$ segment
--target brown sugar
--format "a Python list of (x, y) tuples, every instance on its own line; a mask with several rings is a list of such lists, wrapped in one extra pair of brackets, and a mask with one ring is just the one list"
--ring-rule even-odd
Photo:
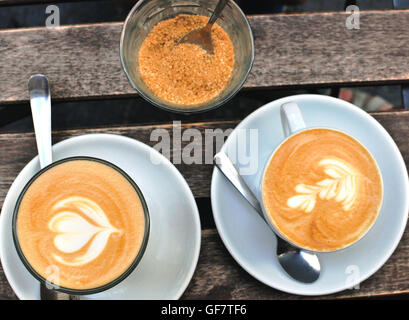
[(205, 26), (209, 17), (183, 14), (171, 19), (159, 22), (151, 31), (143, 42), (139, 52), (139, 67), (142, 80), (153, 93), (162, 100), (176, 104), (186, 106), (200, 104), (208, 101), (217, 96), (225, 87), (228, 83), (234, 67), (234, 51), (232, 41), (224, 30), (217, 23), (212, 26), (212, 37), (214, 48), (214, 55), (209, 54), (198, 45), (184, 43), (176, 45), (177, 41), (185, 34), (190, 31)]

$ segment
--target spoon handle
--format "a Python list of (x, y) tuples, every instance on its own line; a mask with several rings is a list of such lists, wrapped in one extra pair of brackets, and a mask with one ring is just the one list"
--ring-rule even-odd
[(216, 20), (217, 20), (221, 13), (224, 8), (229, 1), (230, 0), (219, 0), (217, 4), (215, 9), (214, 10), (212, 15), (208, 22), (208, 25), (213, 25)]
[(259, 202), (250, 189), (245, 181), (239, 173), (232, 162), (224, 152), (218, 152), (214, 157), (215, 164), (218, 168), (226, 177), (241, 194), (249, 203), (256, 211), (265, 222), (265, 219)]
[[(253, 193), (250, 189), (245, 181), (239, 173), (230, 159), (224, 152), (218, 152), (214, 157), (216, 167), (217, 167), (248, 202), (256, 211), (263, 220), (268, 224), (261, 208), (260, 203)], [(299, 250), (292, 245), (278, 236), (276, 236), (277, 240), (277, 253), (280, 254), (292, 250)]]
[[(280, 264), (289, 276), (295, 280), (305, 283), (311, 283), (317, 280), (320, 274), (320, 264), (316, 255), (305, 251), (295, 247), (293, 245), (277, 236), (273, 230), (277, 240), (277, 246), (276, 253)], [(250, 189), (235, 167), (232, 162), (224, 152), (219, 152), (214, 156), (215, 164), (217, 167), (241, 194), (253, 207), (263, 220), (268, 224), (264, 216), (259, 202)]]
[[(260, 203), (253, 193), (250, 189), (245, 181), (239, 173), (230, 159), (224, 152), (218, 152), (214, 157), (215, 165), (225, 176), (255, 210), (263, 220), (265, 222), (268, 224), (261, 208)], [(276, 236), (277, 240), (277, 254), (281, 254), (290, 250), (298, 250), (289, 243), (282, 239), (278, 236)]]
[(34, 127), (39, 158), (41, 169), (52, 163), (51, 133), (51, 100), (48, 80), (46, 76), (39, 74), (37, 74), (30, 77), (28, 84), (30, 98), (30, 102)]

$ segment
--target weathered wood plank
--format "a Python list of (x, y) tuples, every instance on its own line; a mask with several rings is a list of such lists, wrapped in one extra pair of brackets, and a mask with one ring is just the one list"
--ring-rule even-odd
[(361, 283), (359, 289), (346, 290), (342, 292), (335, 294), (317, 297), (305, 297), (289, 294), (279, 291), (261, 283), (250, 275), (236, 263), (223, 244), (216, 230), (202, 230), (202, 246), (200, 255), (198, 265), (193, 278), (182, 298), (185, 299), (249, 299), (253, 300), (260, 299), (300, 299), (305, 298), (310, 299), (314, 298), (321, 299), (333, 299), (382, 296), (388, 294), (398, 294), (409, 293), (409, 280), (407, 276), (409, 269), (409, 265), (407, 259), (407, 253), (409, 249), (409, 236), (407, 230), (405, 233), (397, 249), (385, 265), (371, 277), (365, 281)]
[[(12, 133), (8, 134), (0, 134), (0, 206), (2, 206), (5, 196), (11, 184), (17, 175), (22, 169), (37, 153), (34, 133)], [(157, 141), (151, 141), (150, 137), (152, 130), (159, 128), (167, 130), (171, 138), (171, 149), (170, 158), (172, 161), (174, 153), (180, 153), (182, 148), (190, 142), (184, 141), (173, 142), (173, 128), (171, 123), (165, 125), (161, 125), (141, 126), (86, 129), (80, 130), (70, 130), (58, 132), (53, 132), (53, 143), (72, 137), (89, 133), (109, 133), (127, 136), (138, 140), (152, 146), (158, 143)], [(196, 197), (208, 197), (210, 193), (210, 180), (212, 164), (192, 165), (182, 164), (175, 164), (187, 180), (191, 189)], [(205, 129), (218, 129), (225, 130), (233, 128), (237, 125), (237, 121), (232, 121), (228, 122), (217, 122), (186, 124), (182, 124), (181, 130), (192, 128), (198, 129), (203, 134)], [(203, 150), (202, 162), (205, 163), (204, 155), (207, 150)]]
[[(291, 299), (299, 297), (282, 293), (263, 285), (242, 270), (229, 254), (220, 240), (215, 230), (203, 230), (202, 235), (202, 249), (199, 263), (192, 282), (182, 298), (189, 299), (230, 299)], [(385, 266), (372, 277), (363, 283), (359, 290), (350, 290), (328, 297), (337, 298), (373, 296), (402, 293), (409, 293), (409, 280), (407, 276), (409, 272), (408, 256), (409, 252), (409, 236), (406, 232), (397, 250)], [(33, 133), (9, 133), (0, 135), (0, 207), (12, 182), (23, 167), (36, 153), (35, 141)], [(153, 129), (160, 128), (167, 130), (172, 138), (172, 124), (139, 126), (76, 130), (53, 132), (54, 143), (70, 137), (88, 133), (113, 133), (132, 137), (150, 145), (157, 144), (151, 141), (150, 136)], [(372, 114), (389, 132), (397, 144), (408, 167), (409, 165), (409, 145), (406, 140), (409, 135), (409, 111), (376, 113)], [(182, 164), (177, 166), (188, 182), (196, 198), (209, 198), (210, 182), (212, 165), (186, 165)], [(238, 121), (223, 122), (187, 123), (182, 125), (182, 130), (193, 128), (199, 129), (202, 133), (207, 129), (220, 129), (225, 130), (236, 127)], [(11, 298), (15, 297), (5, 278), (4, 274), (0, 267), (0, 298)], [(181, 143), (182, 147), (190, 142)], [(211, 214), (207, 212), (201, 214)]]
[(24, 5), (39, 4), (54, 3), (52, 4), (67, 2), (74, 2), (85, 1), (83, 0), (60, 0), (56, 1), (52, 0), (0, 0), (0, 6), (5, 6)]
[(7, 280), (1, 265), (0, 263), (0, 300), (4, 300), (17, 299), (17, 297), (14, 292)]
[[(305, 297), (288, 294), (266, 286), (255, 279), (239, 266), (228, 252), (215, 229), (202, 230), (202, 246), (198, 264), (192, 280), (181, 299), (301, 299)], [(409, 269), (407, 254), (409, 250), (409, 235), (406, 231), (400, 243), (392, 256), (384, 266), (370, 278), (360, 284), (360, 289), (346, 290), (336, 294), (318, 297), (307, 297), (309, 299), (313, 298), (322, 299), (332, 299), (364, 297), (375, 297), (390, 294), (398, 294), (409, 293), (409, 280), (407, 276)], [(17, 299), (6, 279), (0, 266), (0, 299)]]
[[(2, 205), (5, 196), (12, 182), (21, 170), (37, 153), (35, 141), (34, 133), (8, 133), (4, 134), (0, 134), (0, 206)], [(162, 125), (150, 125), (121, 127), (101, 128), (81, 129), (53, 132), (53, 143), (75, 136), (91, 133), (109, 133), (118, 134), (131, 137), (149, 145), (153, 146), (159, 142), (150, 139), (152, 130), (159, 128), (164, 129), (169, 133), (171, 140), (170, 158), (172, 161), (174, 153), (180, 153), (181, 148), (187, 145), (191, 141), (173, 141), (173, 129), (172, 124), (164, 124)], [(386, 129), (391, 135), (397, 144), (409, 169), (409, 145), (406, 138), (409, 137), (409, 111), (400, 111), (398, 112), (389, 112), (371, 113)], [(196, 198), (209, 197), (210, 191), (210, 181), (212, 166), (205, 158), (205, 153), (210, 154), (204, 147), (201, 158), (202, 164), (189, 165), (182, 163), (176, 165), (186, 179)], [(235, 127), (239, 121), (216, 121), (214, 122), (186, 123), (181, 124), (181, 131), (192, 128), (197, 129), (204, 135), (205, 130), (213, 130), (217, 129), (224, 132)], [(215, 153), (215, 146), (214, 145), (211, 152)]]
[[(397, 10), (393, 11), (361, 11), (360, 30), (349, 30), (345, 27), (346, 13), (326, 13), (283, 15), (263, 15), (249, 16), (255, 39), (256, 54), (253, 69), (245, 85), (246, 89), (265, 88), (275, 89), (287, 87), (395, 83), (409, 81), (409, 63), (407, 56), (409, 49), (409, 34), (406, 29), (409, 24), (409, 10)], [(119, 41), (122, 23), (106, 23), (102, 24), (65, 26), (55, 28), (37, 28), (4, 30), (0, 31), (0, 104), (21, 102), (28, 100), (27, 81), (30, 75), (36, 73), (44, 73), (49, 77), (52, 87), (52, 98), (57, 99), (79, 99), (136, 96), (135, 92), (127, 81), (120, 64), (119, 55)]]

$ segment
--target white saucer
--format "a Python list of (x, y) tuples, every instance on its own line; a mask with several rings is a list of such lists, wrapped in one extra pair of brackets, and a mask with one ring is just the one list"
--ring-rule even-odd
[[(81, 299), (178, 299), (183, 293), (192, 278), (197, 262), (200, 248), (201, 232), (199, 215), (195, 200), (187, 183), (177, 169), (164, 157), (155, 150), (144, 144), (133, 139), (117, 135), (103, 134), (91, 134), (68, 139), (53, 146), (53, 159), (56, 160), (72, 156), (90, 156), (100, 158), (111, 162), (123, 169), (136, 183), (140, 188), (148, 205), (151, 223), (150, 236), (144, 256), (139, 264), (129, 277), (115, 287), (101, 293), (87, 296), (82, 296)], [(17, 296), (21, 299), (39, 299), (40, 285), (24, 267), (18, 256), (13, 243), (11, 228), (11, 219), (16, 200), (20, 192), (31, 176), (40, 169), (37, 156), (22, 170), (12, 185), (5, 200), (0, 217), (0, 255), (3, 268), (9, 282)], [(151, 156), (161, 160), (161, 164), (154, 164), (151, 160)]]
[[(262, 169), (272, 151), (284, 138), (280, 120), (280, 107), (284, 102), (294, 101), (298, 104), (303, 114), (307, 126), (330, 127), (341, 130), (357, 138), (368, 148), (375, 158), (380, 168), (384, 184), (384, 199), (382, 209), (374, 226), (363, 239), (346, 249), (337, 252), (320, 254), (319, 258), (322, 266), (322, 272), (319, 279), (313, 284), (304, 284), (293, 280), (281, 269), (275, 256), (276, 240), (269, 228), (220, 172), (215, 168), (213, 172), (211, 188), (211, 199), (214, 218), (220, 235), (226, 247), (238, 263), (250, 274), (267, 285), (285, 292), (303, 295), (322, 295), (338, 292), (356, 285), (375, 273), (387, 260), (393, 252), (401, 239), (408, 218), (409, 204), (408, 176), (405, 164), (397, 147), (385, 129), (372, 117), (354, 105), (331, 97), (316, 95), (298, 95), (274, 101), (260, 108), (243, 120), (231, 134), (222, 149), (230, 149), (234, 143), (239, 129), (259, 129), (258, 147), (258, 169), (256, 174), (250, 175), (244, 177), (255, 194), (260, 182)], [(237, 163), (236, 167), (241, 168), (243, 164)], [(249, 139), (246, 139), (247, 151)]]

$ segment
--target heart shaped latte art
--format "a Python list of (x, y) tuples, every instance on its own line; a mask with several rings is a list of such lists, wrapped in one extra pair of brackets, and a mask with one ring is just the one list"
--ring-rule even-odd
[[(64, 253), (74, 253), (80, 250), (90, 242), (91, 242), (86, 252), (80, 256), (68, 261), (59, 255), (55, 254), (53, 256), (55, 260), (65, 265), (72, 266), (79, 266), (87, 264), (97, 258), (103, 251), (112, 233), (120, 233), (122, 232), (111, 225), (105, 213), (98, 204), (88, 198), (76, 196), (57, 202), (51, 210), (58, 212), (49, 222), (48, 226), (51, 231), (57, 233), (54, 239), (54, 244), (57, 249)], [(87, 219), (82, 216), (78, 212), (82, 213)]]

